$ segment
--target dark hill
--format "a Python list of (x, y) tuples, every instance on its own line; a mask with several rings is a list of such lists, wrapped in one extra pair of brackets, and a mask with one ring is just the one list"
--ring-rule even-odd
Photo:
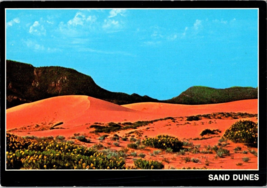
[(169, 100), (166, 100), (165, 102), (181, 104), (203, 104), (220, 103), (233, 101), (247, 99), (256, 99), (257, 97), (257, 88), (247, 87), (234, 87), (223, 89), (217, 89), (208, 87), (198, 86), (194, 86), (181, 93), (180, 95)]
[(111, 92), (101, 88), (94, 81), (91, 77), (80, 73), (75, 70), (67, 68), (59, 67), (42, 67), (36, 68), (29, 64), (21, 63), (9, 60), (7, 60), (6, 68), (7, 70), (7, 108), (9, 108), (23, 103), (30, 102), (47, 98), (55, 96), (64, 95), (87, 95), (114, 103), (119, 104), (125, 104), (139, 102), (153, 102), (158, 100), (145, 96), (143, 97), (139, 95), (135, 94), (130, 95), (123, 93), (115, 92)]

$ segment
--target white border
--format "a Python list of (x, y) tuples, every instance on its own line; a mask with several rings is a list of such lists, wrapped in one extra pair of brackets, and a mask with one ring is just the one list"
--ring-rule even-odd
[[(70, 172), (80, 171), (126, 171), (124, 172), (131, 171), (183, 171), (181, 172), (190, 171), (195, 171), (193, 172), (200, 171), (198, 172), (207, 171), (259, 171), (259, 157), (260, 159), (259, 152), (259, 100), (260, 102), (259, 93), (260, 89), (259, 84), (259, 63), (260, 65), (259, 58), (259, 24), (260, 26), (259, 20), (260, 22), (259, 15), (259, 8), (118, 8), (114, 7), (112, 8), (9, 8), (5, 8), (5, 75), (6, 73), (7, 75), (6, 68), (6, 52), (7, 54), (6, 45), (7, 45), (6, 40), (7, 37), (6, 32), (7, 27), (6, 26), (6, 11), (9, 10), (29, 10), (33, 11), (38, 10), (85, 10), (90, 9), (94, 10), (105, 9), (112, 9), (114, 8), (119, 9), (131, 9), (135, 10), (139, 9), (144, 10), (144, 9), (165, 10), (182, 10), (180, 9), (187, 10), (240, 10), (257, 10), (257, 20), (258, 18), (257, 26), (258, 30), (257, 35), (257, 48), (258, 54), (257, 52), (258, 70), (258, 81), (257, 79), (258, 85), (258, 146), (257, 159), (258, 157), (257, 165), (257, 169), (202, 169), (183, 169), (185, 170), (179, 169), (163, 169), (159, 170), (155, 169), (151, 170), (152, 169), (127, 169), (129, 170), (123, 169), (72, 169), (68, 170), (58, 169), (49, 169), (45, 170), (41, 169), (29, 169), (31, 170), (21, 169), (17, 170), (13, 169), (7, 169), (6, 166), (6, 162), (5, 163), (5, 171), (72, 171)], [(5, 136), (6, 134), (6, 101), (7, 91), (6, 89), (6, 74), (5, 78)], [(5, 161), (6, 161), (6, 138), (5, 140)]]

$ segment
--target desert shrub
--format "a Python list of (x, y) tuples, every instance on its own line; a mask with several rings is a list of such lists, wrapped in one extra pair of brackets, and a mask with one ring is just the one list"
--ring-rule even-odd
[(155, 155), (159, 154), (161, 151), (159, 150), (154, 150), (153, 153)]
[(176, 154), (181, 155), (185, 155), (185, 151), (186, 150), (182, 149)]
[(142, 158), (146, 157), (144, 156), (146, 155), (142, 153), (141, 152), (138, 156)]
[(140, 145), (139, 144), (138, 149), (145, 149), (145, 146), (144, 145)]
[(135, 152), (131, 152), (130, 155), (136, 157), (137, 155), (137, 153)]
[(61, 140), (61, 141), (65, 139), (65, 137), (61, 135), (60, 135), (56, 137), (57, 140)]
[(239, 166), (242, 166), (242, 163), (238, 163), (235, 165)]
[(241, 147), (237, 146), (239, 147), (234, 148), (234, 151), (241, 151)]
[(213, 130), (209, 129), (205, 129), (199, 134), (202, 136), (212, 134), (216, 134), (221, 131), (217, 129)]
[(120, 130), (121, 130), (121, 125), (113, 122), (109, 122), (106, 126), (95, 125), (91, 125), (90, 128), (95, 128), (95, 131), (93, 131), (97, 133), (102, 132), (107, 133), (114, 132)]
[(138, 159), (134, 161), (135, 166), (140, 169), (160, 169), (164, 168), (164, 165), (161, 163), (157, 161), (150, 161), (139, 159)]
[(24, 149), (28, 148), (28, 147), (31, 143), (31, 141), (25, 138), (19, 137), (15, 135), (9, 134), (7, 134), (6, 137), (6, 147), (7, 151), (13, 151), (13, 152), (18, 149)]
[(201, 150), (200, 153), (207, 154), (211, 154), (214, 153), (210, 150)]
[(236, 143), (244, 143), (244, 144), (256, 147), (257, 146), (258, 132), (257, 134), (258, 129), (258, 125), (255, 123), (251, 121), (246, 120), (244, 121), (239, 121), (235, 123), (228, 129), (226, 131), (224, 135), (225, 138), (227, 138)]
[(127, 145), (127, 147), (135, 149), (137, 149), (138, 146), (134, 143), (131, 143)]
[(113, 145), (114, 145), (118, 147), (119, 147), (119, 143), (118, 142), (114, 142)]
[(249, 150), (249, 152), (255, 156), (257, 156), (257, 152), (254, 150)]
[(244, 154), (245, 154), (249, 153), (246, 151), (241, 152)]
[(170, 148), (174, 150), (172, 151), (178, 151), (182, 148), (183, 144), (179, 139), (171, 136), (165, 135), (160, 135), (155, 138), (147, 138), (142, 142), (144, 145), (156, 148), (160, 148), (165, 149)]
[(98, 138), (100, 140), (105, 140), (106, 137), (108, 137), (108, 135), (103, 135)]
[(130, 142), (136, 142), (136, 139), (133, 137), (131, 137), (130, 140)]
[(140, 145), (141, 144), (141, 140), (139, 138), (135, 143), (137, 144), (135, 145)]
[(166, 152), (169, 153), (173, 152), (173, 149), (172, 148), (168, 148), (167, 147)]
[(219, 148), (215, 145), (215, 147), (214, 145), (211, 149), (215, 151), (216, 152), (217, 152)]
[(110, 138), (110, 139), (114, 141), (115, 141), (119, 140), (119, 136), (116, 134), (114, 135)]
[(100, 149), (104, 147), (103, 145), (99, 143), (100, 144), (97, 144), (93, 145), (93, 148), (96, 149)]
[(124, 141), (127, 141), (129, 139), (126, 137), (122, 137), (123, 142)]
[(193, 143), (191, 142), (183, 141), (183, 146), (193, 146)]
[(74, 144), (74, 141), (70, 140), (66, 142), (69, 144)]
[(189, 116), (187, 117), (187, 121), (196, 121), (201, 120), (200, 116), (196, 115), (198, 116)]
[(90, 139), (86, 139), (85, 136), (81, 135), (82, 136), (77, 136), (76, 139), (82, 142), (85, 142), (90, 143)]
[(247, 162), (251, 159), (247, 157), (245, 157), (241, 159), (245, 162)]
[(219, 148), (216, 153), (218, 157), (222, 158), (223, 157), (231, 155), (230, 154), (229, 150), (221, 148)]
[[(125, 162), (123, 158), (112, 156), (109, 159), (103, 152), (98, 152), (93, 149), (75, 145), (67, 142), (60, 142), (43, 140), (38, 142), (32, 141), (27, 148), (19, 149), (14, 150), (16, 151), (8, 150), (6, 151), (7, 159), (6, 163), (8, 169), (125, 169)], [(10, 141), (13, 142), (13, 140)]]
[(186, 163), (191, 161), (191, 158), (189, 157), (185, 157), (184, 159)]
[(199, 159), (195, 158), (191, 158), (191, 161), (195, 163), (198, 163), (199, 161)]

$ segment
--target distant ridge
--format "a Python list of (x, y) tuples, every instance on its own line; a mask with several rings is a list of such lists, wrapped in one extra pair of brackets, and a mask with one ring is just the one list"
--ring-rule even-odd
[(206, 104), (219, 103), (248, 99), (257, 99), (257, 88), (249, 87), (237, 87), (237, 86), (224, 89), (217, 89), (208, 87), (200, 86), (193, 86), (188, 89), (180, 94), (180, 95), (171, 99), (165, 101), (163, 102), (182, 104)]
[(85, 95), (93, 97), (117, 104), (127, 104), (141, 102), (160, 102), (180, 104), (207, 104), (227, 102), (246, 99), (257, 99), (257, 88), (247, 87), (234, 87), (223, 89), (218, 89), (201, 86), (193, 86), (183, 92), (178, 96), (168, 100), (161, 100), (154, 99), (148, 96), (141, 96), (134, 93), (130, 95), (119, 92), (112, 92), (99, 87), (90, 76), (80, 73), (73, 69), (55, 66), (47, 67), (35, 67), (30, 64), (22, 63), (10, 60), (7, 60), (6, 66), (7, 72), (7, 80), (6, 84), (7, 94), (6, 98), (7, 102), (7, 108), (22, 104), (56, 96), (67, 95)]
[(54, 66), (48, 67), (41, 67), (37, 68), (29, 64), (17, 62), (11, 60), (7, 60), (7, 108), (11, 107), (28, 102), (31, 102), (55, 96), (64, 95), (86, 95), (97, 98), (117, 104), (124, 104), (140, 102), (155, 102), (159, 100), (151, 98), (147, 96), (142, 96), (135, 94), (129, 95), (124, 93), (116, 92), (111, 92), (104, 89), (98, 86), (90, 76), (80, 73), (73, 69), (66, 68)]

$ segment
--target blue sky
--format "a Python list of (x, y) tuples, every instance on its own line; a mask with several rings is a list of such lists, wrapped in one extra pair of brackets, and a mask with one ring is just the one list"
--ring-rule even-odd
[(256, 9), (27, 9), (8, 9), (6, 13), (6, 59), (29, 63), (36, 67), (43, 66), (61, 66), (75, 69), (80, 72), (91, 76), (99, 86), (110, 91), (123, 92), (130, 94), (135, 93), (142, 95), (146, 95), (159, 99), (171, 99), (192, 86), (205, 86), (217, 88), (225, 88), (235, 86), (248, 86), (257, 87), (258, 51), (258, 18)]

